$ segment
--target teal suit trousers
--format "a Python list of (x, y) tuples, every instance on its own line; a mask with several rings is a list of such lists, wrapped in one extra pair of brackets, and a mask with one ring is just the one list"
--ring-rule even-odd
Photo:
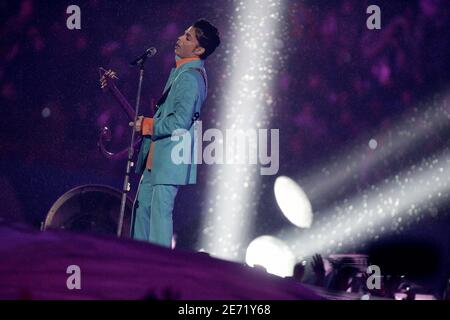
[(133, 206), (133, 210), (135, 219), (133, 234), (134, 239), (153, 243), (171, 248), (173, 232), (173, 221), (172, 217), (175, 198), (178, 191), (178, 186), (174, 185), (166, 185), (160, 184), (154, 185), (150, 184), (152, 171), (145, 169), (141, 177), (135, 201)]

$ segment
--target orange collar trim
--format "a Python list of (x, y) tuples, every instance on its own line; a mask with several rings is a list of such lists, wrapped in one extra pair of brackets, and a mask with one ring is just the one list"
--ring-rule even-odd
[(197, 57), (193, 57), (191, 58), (184, 58), (177, 60), (176, 61), (176, 68), (177, 68), (186, 63), (192, 61), (199, 60), (201, 59)]

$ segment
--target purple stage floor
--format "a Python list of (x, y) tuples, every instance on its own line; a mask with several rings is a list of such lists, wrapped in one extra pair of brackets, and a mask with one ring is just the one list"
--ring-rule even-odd
[[(169, 249), (141, 242), (98, 236), (78, 234), (56, 230), (42, 232), (21, 226), (0, 225), (0, 299), (129, 299), (226, 300), (230, 299), (285, 300), (314, 300), (323, 298), (312, 289), (292, 280), (280, 278), (254, 269), (245, 265), (212, 258), (205, 254)], [(72, 265), (80, 266), (80, 289), (68, 289), (67, 280), (73, 275), (67, 273), (67, 268)]]

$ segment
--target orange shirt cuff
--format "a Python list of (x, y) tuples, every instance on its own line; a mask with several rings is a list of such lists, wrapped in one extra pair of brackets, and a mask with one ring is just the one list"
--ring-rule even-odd
[(142, 124), (142, 135), (153, 135), (153, 118), (144, 118)]

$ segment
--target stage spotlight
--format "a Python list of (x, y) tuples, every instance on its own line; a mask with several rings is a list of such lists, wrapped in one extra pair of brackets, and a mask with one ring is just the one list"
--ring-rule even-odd
[(272, 236), (260, 236), (252, 241), (247, 248), (246, 257), (246, 263), (250, 266), (261, 265), (270, 273), (283, 277), (292, 276), (294, 266), (296, 262), (294, 254), (284, 242)]
[(313, 216), (311, 204), (307, 196), (300, 186), (296, 182), (289, 178), (284, 176), (281, 176), (276, 179), (274, 186), (275, 197), (279, 207), (287, 219), (292, 223), (300, 228), (309, 228), (311, 225), (313, 220)]

